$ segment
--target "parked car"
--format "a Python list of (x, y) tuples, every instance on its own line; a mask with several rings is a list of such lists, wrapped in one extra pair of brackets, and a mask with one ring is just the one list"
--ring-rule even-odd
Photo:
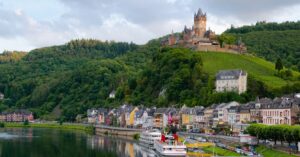
[(226, 145), (221, 143), (216, 143), (217, 146), (222, 148), (226, 148)]
[(246, 152), (245, 155), (249, 156), (253, 156), (256, 155), (252, 152)]
[(241, 154), (242, 152), (242, 150), (238, 148), (237, 149), (236, 147), (235, 152)]

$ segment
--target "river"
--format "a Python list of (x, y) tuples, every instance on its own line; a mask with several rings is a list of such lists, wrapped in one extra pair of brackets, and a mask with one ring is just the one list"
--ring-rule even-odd
[(14, 128), (4, 129), (0, 129), (0, 157), (112, 157), (116, 156), (121, 157), (145, 157), (156, 156), (153, 151), (148, 150), (132, 140), (127, 139), (99, 136), (89, 135), (84, 132), (64, 130), (27, 128), (28, 129)]

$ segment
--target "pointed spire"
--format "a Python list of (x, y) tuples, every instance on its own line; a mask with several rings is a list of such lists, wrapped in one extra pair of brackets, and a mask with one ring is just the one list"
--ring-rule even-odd
[(203, 13), (200, 7), (198, 10), (197, 16), (199, 16), (203, 15)]

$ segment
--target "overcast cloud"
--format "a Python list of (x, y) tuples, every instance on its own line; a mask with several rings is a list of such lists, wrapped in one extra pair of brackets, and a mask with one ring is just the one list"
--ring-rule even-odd
[(221, 33), (233, 24), (235, 26), (239, 26), (247, 24), (253, 24), (257, 21), (265, 20), (271, 22), (298, 21), (300, 16), (300, 0), (150, 0), (49, 0), (10, 0), (8, 1), (0, 0), (0, 53), (4, 50), (23, 50), (28, 51), (35, 48), (40, 47), (62, 44), (72, 39), (81, 38), (92, 38), (101, 40), (130, 41), (140, 44), (144, 44), (149, 40), (170, 33), (172, 30), (177, 31), (181, 31), (185, 25), (191, 28), (193, 21), (193, 14), (200, 8), (208, 14), (208, 26), (217, 33)]

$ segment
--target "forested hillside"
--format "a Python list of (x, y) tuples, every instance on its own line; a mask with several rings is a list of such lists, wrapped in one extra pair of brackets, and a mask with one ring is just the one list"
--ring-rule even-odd
[[(42, 48), (33, 50), (20, 59), (13, 62), (7, 62), (0, 64), (0, 92), (5, 94), (5, 99), (0, 102), (0, 111), (24, 108), (29, 109), (34, 112), (36, 117), (47, 119), (63, 118), (70, 121), (74, 120), (79, 113), (85, 115), (88, 108), (97, 107), (111, 107), (118, 106), (124, 103), (130, 103), (134, 105), (157, 106), (181, 105), (185, 104), (189, 106), (200, 105), (207, 106), (214, 103), (233, 101), (247, 102), (254, 99), (258, 96), (275, 96), (300, 90), (299, 77), (299, 73), (291, 71), (292, 75), (285, 78), (276, 75), (276, 71), (272, 69), (273, 64), (257, 57), (210, 52), (208, 53), (198, 52), (182, 48), (161, 48), (159, 40), (153, 40), (145, 45), (139, 46), (132, 43), (110, 42), (103, 42), (95, 40), (74, 40), (64, 45)], [(241, 95), (233, 93), (214, 93), (214, 73), (220, 69), (241, 68), (249, 72), (248, 92)], [(116, 99), (109, 98), (109, 93), (116, 90)]]
[(239, 38), (240, 36), (243, 42), (247, 45), (248, 51), (266, 59), (270, 61), (275, 62), (279, 58), (281, 58), (285, 66), (299, 71), (300, 69), (300, 21), (296, 22), (273, 23), (259, 22), (254, 25), (250, 26), (246, 26), (235, 28), (233, 27), (224, 32), (226, 33), (233, 34)]

